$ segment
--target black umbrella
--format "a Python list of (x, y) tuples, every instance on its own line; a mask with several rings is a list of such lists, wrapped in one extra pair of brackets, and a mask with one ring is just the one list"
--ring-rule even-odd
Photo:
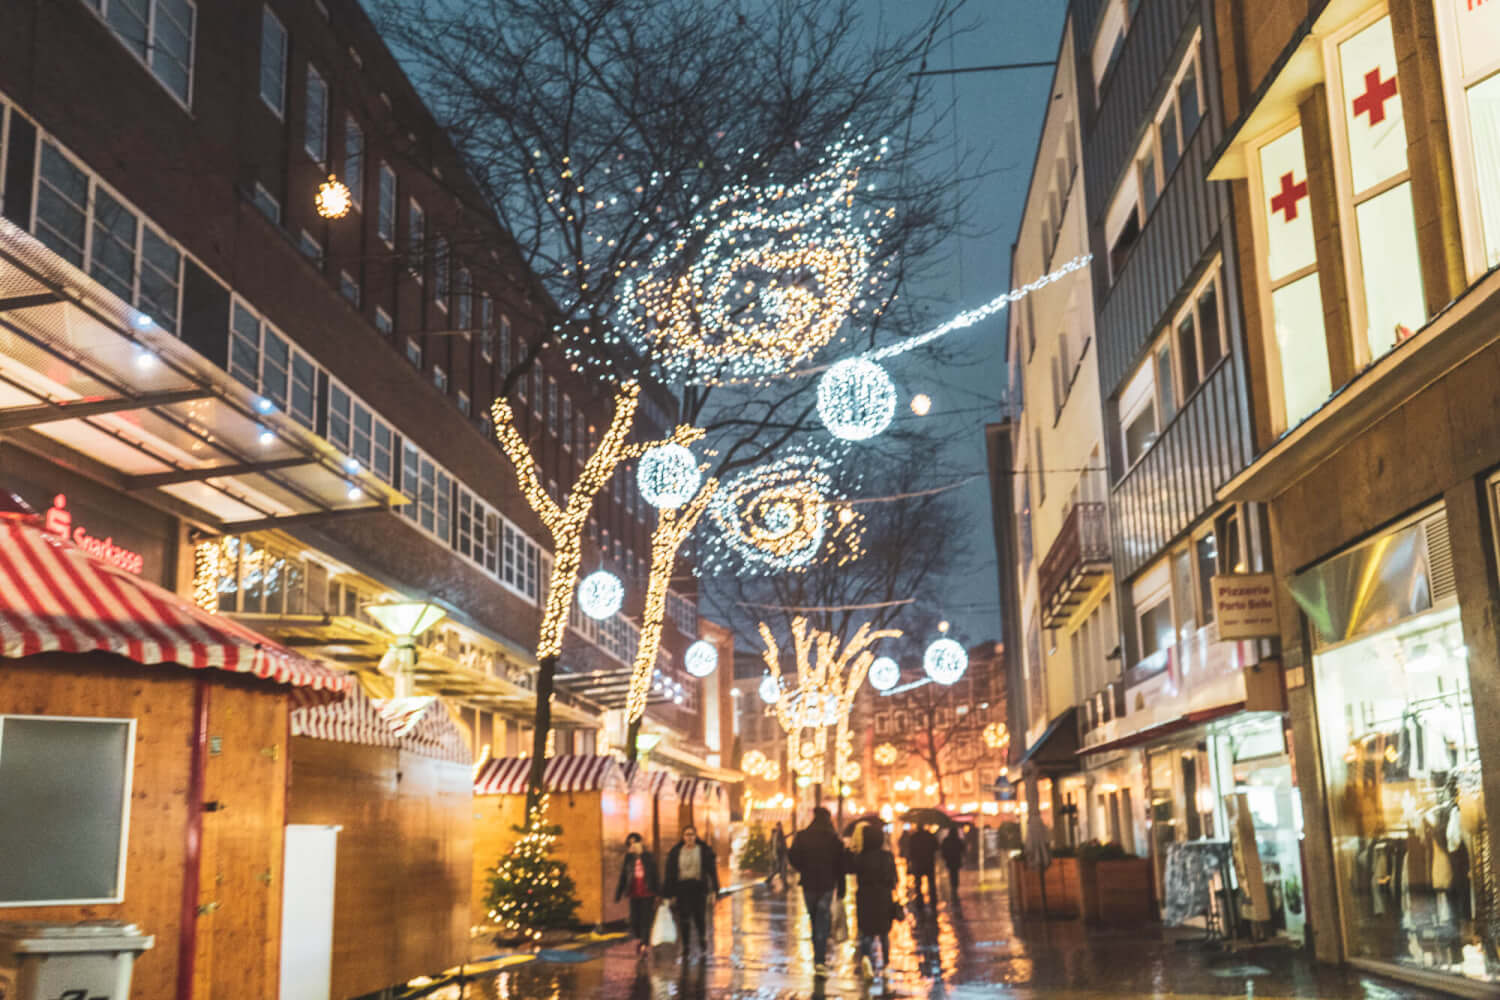
[(857, 817), (847, 823), (843, 832), (846, 837), (852, 836), (855, 829), (862, 823), (872, 823), (879, 827), (883, 828), (885, 824), (884, 819), (879, 815), (872, 812)]
[(946, 827), (956, 826), (955, 820), (940, 809), (923, 807), (910, 810), (900, 816), (900, 821), (921, 826), (934, 825)]

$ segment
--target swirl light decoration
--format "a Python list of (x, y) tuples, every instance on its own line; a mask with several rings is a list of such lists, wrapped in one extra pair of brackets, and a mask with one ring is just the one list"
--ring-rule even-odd
[(578, 603), (584, 614), (595, 620), (605, 620), (617, 613), (623, 605), (624, 587), (618, 576), (606, 570), (599, 570), (582, 579), (578, 589)]
[(779, 701), (782, 694), (778, 677), (768, 675), (762, 679), (758, 689), (759, 696), (764, 703), (775, 706)]
[(871, 259), (880, 241), (880, 225), (891, 213), (855, 208), (857, 192), (874, 186), (861, 183), (861, 171), (887, 154), (885, 140), (871, 147), (860, 137), (832, 148), (816, 172), (798, 184), (737, 185), (709, 203), (671, 240), (663, 242), (616, 296), (623, 331), (637, 353), (657, 359), (667, 377), (684, 381), (775, 376), (809, 360), (834, 340), (855, 304), (877, 289), (886, 266), (872, 267)]
[(835, 554), (841, 566), (862, 555), (863, 524), (856, 511), (835, 494), (832, 475), (833, 461), (810, 452), (797, 451), (740, 473), (728, 482), (710, 508), (710, 520), (718, 530), (700, 565), (700, 573), (801, 571), (825, 555)]
[(888, 374), (878, 363), (862, 358), (851, 358), (836, 363), (820, 378), (817, 389), (817, 407), (819, 415), (830, 433), (839, 438), (851, 441), (863, 441), (879, 435), (890, 425), (896, 408), (897, 394)]
[(873, 756), (876, 763), (882, 766), (890, 766), (896, 763), (900, 753), (893, 744), (886, 742), (874, 747)]

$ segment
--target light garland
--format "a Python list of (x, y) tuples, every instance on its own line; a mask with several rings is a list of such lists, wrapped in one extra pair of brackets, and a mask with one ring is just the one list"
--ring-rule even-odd
[(580, 609), (590, 618), (596, 620), (605, 620), (616, 614), (623, 605), (624, 587), (618, 576), (606, 570), (598, 570), (583, 579), (578, 588), (578, 601)]
[(861, 296), (873, 295), (887, 264), (872, 269), (870, 260), (881, 241), (880, 226), (893, 212), (854, 209), (862, 170), (887, 154), (887, 142), (868, 147), (861, 138), (834, 146), (816, 173), (796, 184), (738, 185), (711, 201), (671, 240), (661, 244), (637, 276), (625, 281), (616, 299), (625, 332), (637, 354), (657, 358), (668, 377), (682, 380), (755, 377), (782, 374), (831, 343)]
[(194, 549), (194, 564), (193, 597), (195, 605), (212, 614), (217, 613), (219, 608), (219, 582), (232, 562), (226, 548), (230, 539), (215, 539), (199, 542)]
[(629, 451), (625, 443), (639, 402), (640, 384), (629, 380), (616, 391), (614, 412), (598, 446), (573, 484), (565, 506), (560, 507), (544, 487), (536, 461), (515, 424), (514, 415), (506, 399), (496, 398), (491, 411), (495, 434), (515, 470), (523, 496), (553, 537), (554, 560), (540, 629), (536, 656), (540, 659), (559, 656), (581, 565), (584, 530), (595, 499)]
[(956, 683), (965, 674), (968, 664), (968, 655), (964, 647), (955, 640), (948, 638), (941, 638), (929, 645), (924, 654), (923, 665), (927, 674), (934, 682), (949, 686)]
[(681, 444), (670, 442), (646, 450), (638, 463), (637, 482), (641, 497), (650, 505), (659, 509), (674, 509), (683, 506), (696, 494), (702, 482), (702, 471), (691, 451)]
[(690, 675), (701, 679), (710, 676), (718, 666), (718, 649), (713, 643), (705, 639), (700, 639), (690, 644), (684, 654), (684, 667)]
[(626, 707), (626, 722), (633, 723), (642, 718), (647, 705), (650, 682), (657, 658), (666, 614), (667, 593), (675, 568), (678, 551), (709, 505), (718, 488), (718, 480), (710, 478), (686, 504), (676, 509), (661, 509), (652, 537), (649, 574), (636, 655), (633, 666)]
[(763, 752), (757, 749), (752, 749), (744, 754), (741, 760), (740, 768), (743, 772), (752, 776), (759, 776), (769, 761)]
[(879, 657), (872, 664), (869, 671), (869, 680), (872, 687), (877, 691), (884, 692), (894, 687), (900, 681), (900, 667), (891, 657)]
[(836, 363), (823, 374), (816, 389), (818, 414), (831, 434), (844, 440), (861, 441), (877, 436), (890, 425), (896, 408), (896, 390), (885, 370), (877, 363), (864, 358), (853, 358)]

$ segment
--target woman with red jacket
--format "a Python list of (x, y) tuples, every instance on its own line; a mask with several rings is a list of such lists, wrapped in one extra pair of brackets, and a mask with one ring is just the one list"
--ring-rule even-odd
[(631, 832), (626, 841), (627, 850), (619, 877), (615, 899), (629, 898), (631, 934), (637, 939), (637, 952), (644, 954), (649, 948), (649, 941), (659, 888), (658, 871), (653, 855), (645, 849), (642, 835)]

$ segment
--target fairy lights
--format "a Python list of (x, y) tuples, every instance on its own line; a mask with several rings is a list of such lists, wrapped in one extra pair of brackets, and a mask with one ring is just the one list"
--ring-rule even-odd
[(1005, 724), (1000, 722), (989, 722), (982, 731), (982, 740), (988, 748), (997, 750), (1009, 745), (1010, 739), (1009, 733)]
[(632, 380), (621, 385), (616, 393), (614, 412), (598, 446), (575, 481), (564, 506), (559, 506), (546, 490), (537, 463), (515, 423), (514, 415), (507, 401), (497, 397), (492, 407), (493, 426), (501, 447), (515, 469), (521, 492), (553, 538), (554, 560), (539, 636), (537, 658), (556, 657), (560, 652), (581, 565), (584, 530), (597, 494), (609, 481), (620, 461), (630, 452), (625, 443), (639, 400), (640, 384)]
[(892, 659), (888, 657), (879, 657), (871, 665), (869, 672), (869, 683), (878, 691), (885, 692), (894, 687), (900, 681), (900, 669), (898, 664)]
[(637, 479), (640, 495), (651, 506), (661, 509), (673, 509), (683, 506), (697, 493), (702, 481), (702, 473), (692, 452), (684, 446), (674, 442), (650, 448), (642, 456), (638, 464)]
[(862, 358), (852, 358), (834, 364), (820, 379), (817, 389), (817, 405), (819, 416), (833, 436), (852, 441), (863, 441), (878, 435), (890, 425), (896, 406), (896, 391), (887, 373), (878, 363)]
[(700, 639), (689, 645), (684, 654), (684, 667), (691, 676), (702, 678), (710, 676), (718, 666), (718, 649), (713, 643), (705, 639)]
[(314, 200), (317, 212), (323, 218), (333, 220), (342, 219), (348, 214), (352, 206), (352, 196), (349, 188), (333, 174), (329, 174), (326, 180), (320, 184)]
[(581, 610), (589, 617), (596, 620), (606, 620), (618, 612), (623, 604), (624, 588), (618, 576), (606, 570), (598, 570), (583, 579), (578, 588), (578, 602)]
[(842, 566), (862, 555), (863, 526), (854, 508), (836, 503), (831, 460), (805, 451), (796, 451), (741, 473), (728, 482), (710, 508), (710, 520), (717, 529), (700, 567), (700, 572), (776, 572), (801, 571), (821, 557), (832, 557)]
[(945, 685), (952, 685), (962, 678), (968, 666), (967, 652), (961, 644), (950, 638), (943, 638), (935, 641), (925, 650), (923, 662), (924, 669), (934, 682)]

